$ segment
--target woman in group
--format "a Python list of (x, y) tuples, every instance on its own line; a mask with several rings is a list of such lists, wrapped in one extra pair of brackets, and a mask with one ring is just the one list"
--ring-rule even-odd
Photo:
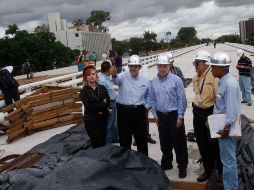
[(85, 67), (83, 71), (83, 75), (84, 85), (80, 93), (80, 97), (83, 103), (85, 109), (84, 114), (84, 122), (88, 135), (90, 138), (93, 149), (94, 148), (100, 147), (105, 145), (106, 130), (107, 128), (108, 116), (111, 110), (109, 107), (110, 103), (110, 99), (107, 91), (104, 86), (97, 83), (98, 75), (97, 77), (96, 68), (92, 65), (90, 65)]

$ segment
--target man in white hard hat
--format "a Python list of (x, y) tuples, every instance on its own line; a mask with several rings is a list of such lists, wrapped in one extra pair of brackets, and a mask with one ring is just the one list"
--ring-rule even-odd
[(242, 49), (238, 49), (236, 53), (239, 60), (238, 59), (238, 63), (236, 67), (239, 71), (239, 83), (242, 94), (242, 103), (247, 103), (248, 107), (252, 105), (251, 96), (251, 77), (252, 61), (247, 57)]
[(184, 120), (184, 116), (187, 106), (187, 102), (183, 84), (180, 78), (174, 74), (170, 73), (170, 66), (166, 55), (159, 55), (157, 61), (157, 65), (158, 75), (150, 82), (149, 93), (149, 102), (152, 109), (152, 113), (155, 119), (158, 126), (162, 155), (161, 164), (162, 169), (165, 170), (172, 169), (173, 167), (172, 163), (173, 159), (172, 149), (174, 148), (176, 156), (176, 161), (178, 165), (179, 171), (179, 178), (185, 178), (187, 174), (186, 167), (187, 169), (188, 161), (187, 144), (185, 132)]
[(213, 76), (211, 69), (206, 63), (211, 61), (211, 54), (205, 50), (201, 50), (197, 52), (194, 58), (194, 63), (195, 69), (197, 73), (193, 78), (193, 90), (195, 94), (193, 101), (193, 123), (194, 131), (199, 150), (202, 160), (204, 169), (204, 173), (200, 175), (197, 179), (198, 182), (203, 182), (207, 180), (210, 176), (212, 172), (216, 170), (216, 165), (218, 170), (219, 174), (222, 174), (222, 165), (220, 161), (219, 150), (218, 139), (211, 139), (210, 131), (206, 124), (208, 115), (213, 114), (215, 99), (217, 91), (218, 79)]
[(138, 74), (142, 66), (139, 56), (133, 54), (128, 61), (129, 72), (123, 72), (117, 75), (117, 71), (115, 67), (113, 69), (112, 76), (114, 84), (118, 85), (119, 89), (118, 91), (118, 95), (116, 100), (117, 104), (117, 120), (119, 136), (120, 146), (122, 146), (130, 149), (132, 142), (132, 135), (133, 135), (137, 145), (137, 150), (143, 154), (148, 155), (147, 137), (146, 118), (146, 113), (148, 106), (148, 85), (149, 81), (145, 76)]
[(229, 73), (229, 68), (231, 64), (231, 59), (226, 53), (222, 52), (217, 52), (213, 54), (210, 64), (207, 62), (208, 65), (211, 65), (212, 70), (212, 74), (219, 79), (217, 92), (213, 114), (225, 114), (226, 116), (225, 122), (225, 126), (223, 130), (219, 130), (218, 134), (222, 136), (219, 139), (220, 154), (221, 160), (223, 164), (223, 182), (225, 190), (238, 190), (238, 176), (236, 156), (236, 147), (235, 138), (229, 135), (231, 127), (235, 125), (237, 120), (240, 116), (241, 112), (240, 107), (241, 109), (241, 98), (240, 89), (238, 84), (234, 77)]
[(185, 78), (180, 68), (176, 66), (172, 63), (174, 63), (174, 57), (172, 53), (168, 52), (164, 54), (168, 57), (168, 60), (170, 64), (170, 72), (180, 77), (183, 83), (185, 88), (187, 87), (186, 83), (185, 82)]

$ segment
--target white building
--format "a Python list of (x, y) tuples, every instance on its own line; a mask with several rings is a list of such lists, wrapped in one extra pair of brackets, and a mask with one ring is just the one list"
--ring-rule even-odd
[(49, 13), (48, 16), (49, 30), (55, 34), (57, 40), (64, 44), (64, 45), (69, 47), (72, 49), (87, 50), (90, 52), (96, 52), (97, 54), (98, 59), (100, 59), (103, 52), (108, 52), (112, 49), (111, 36), (109, 33), (93, 32), (89, 32), (90, 30), (89, 26), (83, 25), (79, 27), (68, 27), (67, 24), (68, 24), (65, 19), (60, 19), (60, 14), (58, 13)]

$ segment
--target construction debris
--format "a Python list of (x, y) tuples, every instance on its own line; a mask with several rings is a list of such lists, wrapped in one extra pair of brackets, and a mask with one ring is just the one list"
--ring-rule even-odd
[(7, 136), (8, 134), (8, 142), (11, 142), (16, 139), (33, 133), (39, 131), (51, 128), (63, 126), (71, 124), (79, 123), (82, 118), (82, 103), (76, 103), (80, 100), (79, 97), (80, 88), (67, 87), (49, 86), (44, 86), (44, 87), (32, 94), (2, 109), (2, 111), (10, 113), (4, 118), (11, 124), (8, 127)]

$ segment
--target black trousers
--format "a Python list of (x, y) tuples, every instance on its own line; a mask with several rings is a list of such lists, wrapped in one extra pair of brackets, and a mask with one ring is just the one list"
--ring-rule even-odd
[(107, 128), (108, 117), (106, 116), (98, 116), (96, 119), (92, 120), (84, 120), (86, 130), (87, 130), (88, 135), (90, 138), (93, 149), (94, 148), (100, 147), (105, 145), (106, 132)]
[(161, 165), (166, 166), (171, 165), (173, 160), (172, 148), (173, 150), (173, 147), (176, 155), (176, 160), (179, 169), (183, 168), (187, 168), (188, 162), (187, 142), (186, 140), (185, 127), (184, 125), (179, 128), (176, 127), (177, 118), (178, 116), (177, 111), (172, 111), (174, 112), (168, 112), (167, 114), (165, 113), (157, 112), (157, 114), (159, 121), (159, 127), (158, 125), (160, 141), (161, 149), (162, 153), (163, 153), (161, 161)]
[(20, 99), (20, 94), (19, 96), (18, 88), (10, 88), (7, 93), (4, 93), (4, 97), (5, 103), (6, 106), (12, 104), (14, 99), (15, 102), (16, 101)]
[(206, 173), (210, 174), (212, 169), (216, 169), (217, 168), (220, 174), (222, 171), (222, 164), (220, 160), (220, 155), (219, 148), (218, 139), (210, 137), (210, 131), (208, 127), (205, 124), (207, 120), (207, 117), (213, 113), (213, 106), (209, 108), (205, 109), (199, 108), (195, 106), (193, 108), (193, 114), (194, 116), (193, 121), (194, 131), (196, 138), (199, 150), (203, 163), (204, 168)]
[(137, 145), (137, 150), (142, 153), (146, 155), (148, 155), (147, 134), (147, 125), (146, 112), (146, 108), (142, 105), (136, 107), (134, 106), (127, 106), (119, 104), (117, 104), (117, 117), (118, 129), (120, 145), (129, 149), (131, 149), (132, 139), (132, 135), (133, 135)]

